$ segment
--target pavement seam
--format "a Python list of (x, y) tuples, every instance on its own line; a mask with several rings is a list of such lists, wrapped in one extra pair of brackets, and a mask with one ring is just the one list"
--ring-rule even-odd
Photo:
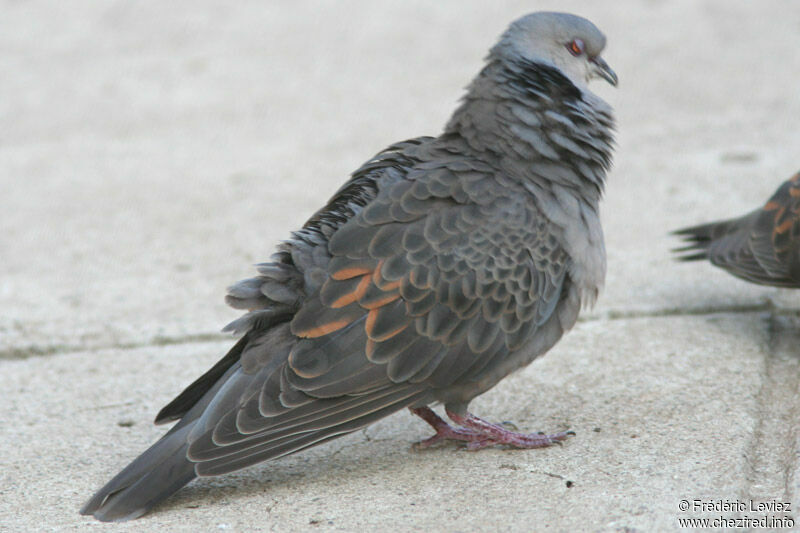
[(666, 308), (650, 310), (616, 310), (612, 309), (602, 313), (579, 318), (579, 322), (588, 322), (602, 320), (616, 320), (636, 318), (650, 318), (684, 316), (703, 316), (719, 314), (743, 314), (765, 312), (778, 316), (800, 317), (800, 309), (777, 307), (770, 299), (766, 299), (760, 303), (728, 305), (704, 306), (692, 308)]
[[(80, 352), (93, 352), (105, 350), (126, 350), (185, 344), (233, 340), (230, 335), (219, 333), (204, 333), (174, 337), (158, 336), (148, 341), (101, 344), (93, 346), (67, 345), (62, 344), (45, 346), (33, 345), (0, 349), (0, 361), (9, 360), (19, 360)], [(602, 313), (579, 318), (579, 322), (592, 322), (604, 320), (612, 321), (629, 319), (692, 316), (703, 316), (719, 314), (741, 314), (767, 312), (777, 316), (800, 317), (800, 309), (778, 308), (769, 299), (755, 304), (725, 305), (700, 307), (688, 309), (674, 308), (667, 308), (651, 310), (633, 310), (629, 311), (612, 309)]]
[(762, 383), (756, 403), (756, 422), (753, 429), (752, 439), (746, 453), (745, 482), (741, 499), (745, 501), (751, 500), (760, 502), (774, 500), (791, 503), (794, 495), (794, 479), (797, 462), (796, 449), (800, 423), (796, 415), (800, 410), (800, 358), (797, 349), (800, 344), (800, 321), (791, 317), (770, 314), (766, 319), (767, 351), (762, 372)]
[(193, 334), (177, 337), (156, 336), (148, 341), (101, 344), (93, 346), (63, 345), (12, 347), (0, 350), (0, 361), (7, 360), (23, 360), (33, 358), (81, 352), (93, 352), (107, 350), (126, 350), (186, 344), (219, 342), (234, 339), (228, 334), (213, 333)]

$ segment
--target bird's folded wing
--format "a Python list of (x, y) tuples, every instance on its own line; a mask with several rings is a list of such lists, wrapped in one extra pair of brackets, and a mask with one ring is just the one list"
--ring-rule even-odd
[(191, 433), (189, 455), (201, 475), (218, 474), (299, 450), (366, 425), (398, 409), (430, 399), (430, 391), (475, 379), (524, 345), (551, 316), (561, 296), (568, 266), (567, 256), (530, 197), (493, 194), (491, 177), (458, 160), (413, 171), (407, 178), (386, 186), (378, 195), (331, 236), (325, 282), (305, 299), (292, 321), (273, 328), (243, 348), (240, 368), (219, 391)]
[(759, 264), (769, 275), (772, 281), (791, 286), (800, 286), (800, 172), (782, 185), (764, 206), (754, 224), (749, 241), (753, 255)]

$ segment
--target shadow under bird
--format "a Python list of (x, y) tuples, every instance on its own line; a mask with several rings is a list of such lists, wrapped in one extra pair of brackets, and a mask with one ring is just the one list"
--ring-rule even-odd
[(759, 284), (790, 288), (800, 288), (800, 172), (781, 185), (764, 206), (740, 217), (682, 229), (674, 232), (688, 242), (687, 246), (674, 250), (684, 254), (677, 258), (682, 261), (708, 260), (713, 264), (744, 280)]
[[(594, 303), (605, 277), (606, 262), (598, 205), (611, 161), (613, 120), (611, 108), (586, 87), (595, 76), (617, 85), (617, 76), (600, 56), (607, 40), (590, 21), (570, 14), (540, 12), (515, 20), (490, 52), (443, 132), (438, 137), (419, 137), (392, 145), (365, 163), (322, 208), (273, 255), (272, 262), (258, 265), (259, 275), (231, 286), (226, 302), (249, 312), (226, 328), (243, 336), (227, 355), (159, 412), (156, 424), (179, 420), (170, 431), (99, 490), (80, 511), (107, 522), (137, 518), (197, 476), (219, 475), (299, 451), (359, 429), (406, 407), (421, 417), (437, 431), (422, 447), (446, 439), (464, 441), (471, 450), (498, 444), (521, 448), (544, 447), (565, 439), (569, 433), (522, 435), (468, 413), (468, 402), (551, 348), (575, 323), (582, 305)], [(442, 403), (453, 427), (427, 406)]]

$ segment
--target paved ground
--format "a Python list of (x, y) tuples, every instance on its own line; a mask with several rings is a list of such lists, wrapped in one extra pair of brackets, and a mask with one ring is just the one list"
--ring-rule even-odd
[[(800, 409), (800, 295), (746, 284), (704, 264), (679, 265), (669, 259), (669, 229), (746, 211), (764, 200), (799, 167), (800, 4), (779, 0), (569, 1), (510, 1), (495, 7), (476, 0), (379, 2), (4, 2), (0, 11), (0, 320), (0, 530), (194, 531), (198, 530), (649, 531), (679, 529), (678, 518), (754, 517), (781, 513), (680, 511), (680, 501), (789, 501), (799, 521), (798, 449)], [(610, 37), (606, 58), (621, 76), (620, 88), (595, 87), (619, 113), (619, 146), (603, 209), (609, 259), (607, 287), (598, 304), (552, 352), (474, 402), (473, 409), (489, 419), (512, 420), (521, 428), (555, 431), (569, 427), (578, 434), (564, 446), (534, 451), (486, 450), (475, 454), (448, 447), (416, 453), (409, 446), (429, 429), (405, 413), (306, 453), (224, 477), (197, 481), (146, 518), (124, 525), (102, 525), (76, 512), (93, 491), (164, 431), (149, 424), (156, 411), (225, 352), (232, 340), (216, 332), (238, 314), (222, 303), (225, 286), (254, 272), (250, 264), (267, 259), (275, 244), (319, 206), (362, 161), (394, 140), (438, 132), (490, 44), (510, 20), (528, 11), (554, 8), (576, 12), (594, 20)]]

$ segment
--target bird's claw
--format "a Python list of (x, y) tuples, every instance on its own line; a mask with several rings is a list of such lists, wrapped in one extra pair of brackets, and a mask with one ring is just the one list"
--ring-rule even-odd
[(449, 417), (462, 426), (452, 427), (428, 407), (412, 409), (413, 413), (421, 417), (436, 430), (436, 434), (414, 445), (414, 449), (424, 449), (443, 441), (452, 440), (464, 442), (467, 450), (474, 451), (496, 445), (506, 445), (511, 447), (524, 449), (546, 447), (555, 444), (562, 445), (567, 438), (576, 434), (573, 430), (549, 435), (541, 433), (526, 434), (508, 430), (504, 426), (513, 424), (508, 423), (492, 424), (470, 414), (461, 416), (448, 412)]

